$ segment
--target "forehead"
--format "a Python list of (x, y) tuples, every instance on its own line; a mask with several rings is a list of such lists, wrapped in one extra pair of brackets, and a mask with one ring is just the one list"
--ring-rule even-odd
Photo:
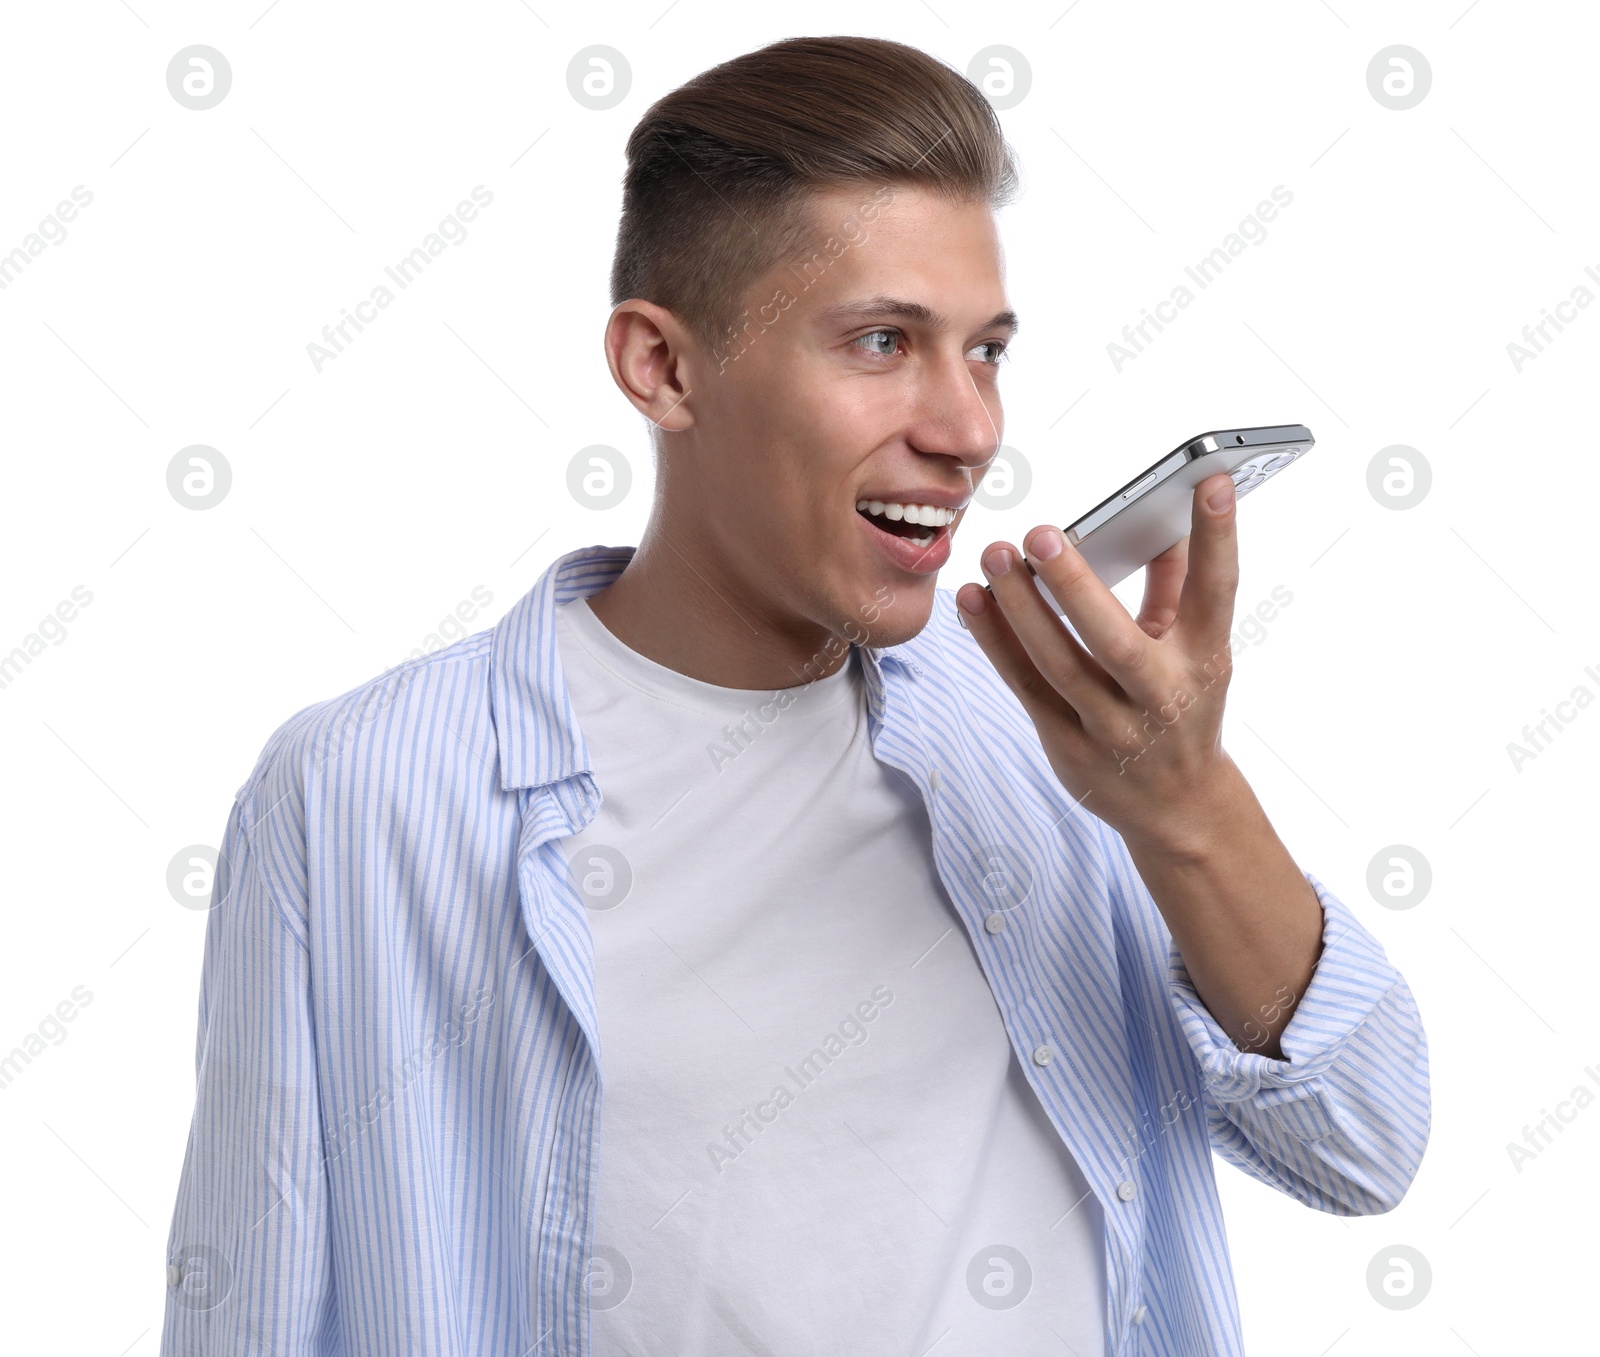
[(833, 186), (815, 191), (806, 201), (804, 212), (812, 246), (844, 247), (846, 254), (877, 241), (882, 250), (932, 248), (994, 250), (999, 245), (994, 211), (983, 201), (957, 200), (916, 186), (888, 184), (849, 186)]
[(937, 327), (942, 319), (978, 323), (1004, 308), (1003, 256), (992, 209), (983, 201), (955, 201), (935, 193), (901, 185), (831, 188), (815, 193), (807, 208), (812, 238), (783, 270), (786, 280), (805, 310), (824, 319), (849, 320), (842, 308), (856, 307), (875, 298), (903, 301), (896, 314), (905, 321)]

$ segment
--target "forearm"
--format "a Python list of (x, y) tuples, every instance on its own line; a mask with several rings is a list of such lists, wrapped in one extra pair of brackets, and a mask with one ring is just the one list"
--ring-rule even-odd
[(1230, 759), (1214, 790), (1197, 803), (1204, 809), (1184, 823), (1168, 824), (1150, 835), (1123, 835), (1130, 857), (1164, 918), (1195, 989), (1219, 1025), (1240, 1048), (1274, 1059), (1282, 1059), (1279, 1038), (1314, 973), (1322, 945), (1323, 911), (1317, 895), (1277, 835), (1248, 784)]

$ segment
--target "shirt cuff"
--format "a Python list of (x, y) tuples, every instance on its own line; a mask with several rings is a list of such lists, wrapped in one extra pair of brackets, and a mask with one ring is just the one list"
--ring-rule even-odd
[(1169, 946), (1169, 991), (1177, 1017), (1200, 1065), (1209, 1093), (1222, 1103), (1249, 1100), (1262, 1089), (1287, 1088), (1322, 1075), (1337, 1057), (1345, 1044), (1400, 978), (1376, 939), (1361, 925), (1349, 909), (1310, 872), (1303, 873), (1323, 905), (1322, 949), (1311, 979), (1280, 1036), (1282, 1060), (1239, 1049), (1206, 1007), (1192, 983), (1175, 942)]

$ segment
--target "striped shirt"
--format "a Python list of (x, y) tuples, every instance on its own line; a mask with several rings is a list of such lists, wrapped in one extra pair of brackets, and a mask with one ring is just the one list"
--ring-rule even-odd
[[(168, 1242), (163, 1357), (589, 1357), (602, 1098), (592, 934), (562, 843), (592, 820), (601, 795), (559, 664), (554, 608), (609, 585), (635, 548), (594, 546), (562, 555), (496, 625), (293, 715), (273, 733), (230, 810), (215, 871), (200, 985), (196, 1101)], [(1312, 1208), (1340, 1216), (1387, 1212), (1403, 1198), (1420, 1164), (1432, 1120), (1426, 1036), (1409, 986), (1350, 909), (1307, 872), (1323, 908), (1323, 950), (1273, 1059), (1237, 1049), (1205, 1008), (1119, 834), (1076, 804), (1050, 769), (1030, 718), (955, 616), (953, 590), (939, 589), (929, 625), (902, 646), (861, 650), (873, 754), (917, 786), (927, 805), (937, 872), (981, 957), (1020, 1067), (1105, 1211), (1107, 1351), (1119, 1357), (1234, 1357), (1244, 1350), (1211, 1152)], [(1006, 874), (1006, 927), (989, 931), (997, 867)]]

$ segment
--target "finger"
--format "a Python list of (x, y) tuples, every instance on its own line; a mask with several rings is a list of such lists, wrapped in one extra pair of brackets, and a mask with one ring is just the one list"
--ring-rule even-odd
[(1146, 567), (1144, 595), (1136, 622), (1147, 635), (1158, 639), (1168, 631), (1177, 616), (1181, 590), (1188, 568), (1188, 536), (1151, 560)]
[[(1122, 691), (1090, 649), (1092, 643), (1074, 615), (1069, 618), (1079, 634), (1075, 635), (1045, 601), (1033, 579), (1036, 572), (1062, 605), (1083, 612), (1080, 604), (1069, 601), (1070, 593), (1057, 575), (1048, 578), (1042, 571), (1051, 561), (1030, 565), (1010, 543), (994, 543), (981, 554), (980, 563), (990, 582), (990, 590), (1024, 653), (1043, 676), (1084, 718), (1102, 702), (1119, 700)], [(1001, 569), (1006, 558), (1010, 561), (1009, 569)], [(1058, 584), (1065, 592), (1056, 593)]]
[[(1028, 534), (1029, 564), (1048, 587), (1100, 669), (1123, 690), (1134, 692), (1150, 655), (1150, 638), (1134, 621), (1127, 610), (1074, 547), (1067, 543), (1059, 530), (1045, 524)], [(1060, 624), (1035, 588), (1028, 589), (1039, 606), (1017, 621), (1019, 634), (1025, 646), (1046, 646)], [(1055, 554), (1046, 559), (1042, 553), (1053, 550)]]
[(1081, 730), (1081, 722), (1076, 711), (1063, 695), (1042, 675), (1019, 640), (1005, 613), (987, 588), (969, 583), (956, 592), (960, 619), (1006, 684), (1017, 696), (1026, 713), (1038, 726), (1042, 717), (1063, 720)]
[[(1239, 572), (1236, 526), (1236, 499), (1231, 478), (1224, 472), (1205, 479), (1196, 487), (1192, 510), (1192, 527), (1189, 541), (1187, 574), (1180, 595), (1176, 625), (1183, 630), (1185, 649), (1202, 648), (1212, 654), (1220, 653), (1231, 630)], [(1221, 509), (1210, 507), (1210, 497), (1221, 494), (1223, 501)]]

